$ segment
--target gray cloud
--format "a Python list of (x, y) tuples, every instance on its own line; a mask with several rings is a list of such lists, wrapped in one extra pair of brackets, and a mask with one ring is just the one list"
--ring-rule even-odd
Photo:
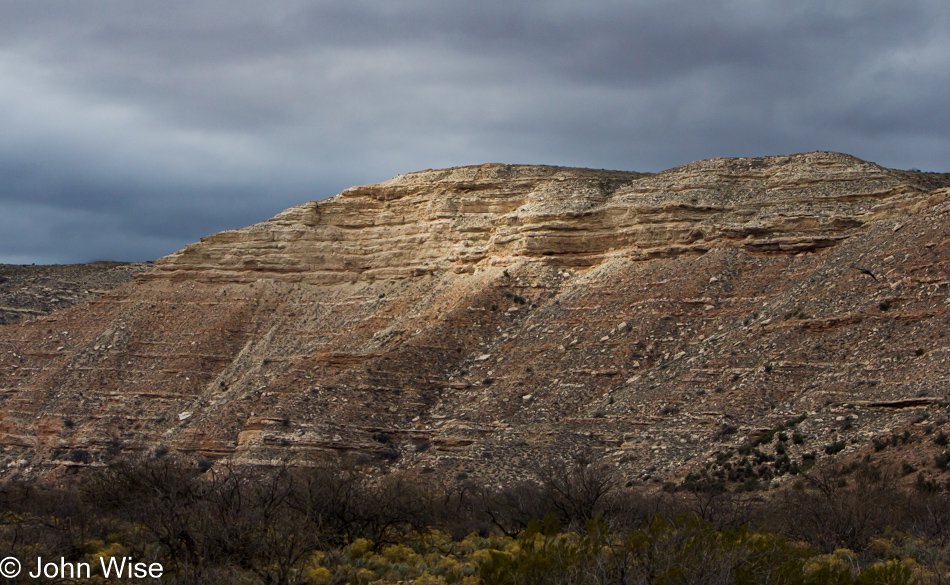
[(412, 170), (494, 161), (540, 163), (656, 171), (706, 157), (767, 155), (823, 149), (840, 150), (890, 166), (950, 171), (950, 126), (950, 8), (944, 0), (801, 2), (735, 0), (707, 3), (673, 0), (572, 2), (531, 0), (474, 2), (357, 0), (319, 2), (190, 0), (146, 4), (115, 1), (63, 3), (0, 0), (0, 261), (45, 262), (156, 258), (211, 232), (263, 220), (288, 206), (329, 196), (349, 185), (379, 181)]

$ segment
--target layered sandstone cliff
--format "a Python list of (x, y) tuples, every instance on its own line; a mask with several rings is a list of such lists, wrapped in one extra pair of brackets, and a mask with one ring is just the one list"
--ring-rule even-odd
[[(793, 156), (702, 161), (653, 175), (535, 166), (487, 165), (408, 174), (287, 210), (267, 222), (211, 236), (161, 260), (136, 282), (83, 305), (25, 323), (0, 327), (0, 437), (8, 473), (37, 473), (63, 466), (102, 465), (122, 452), (174, 450), (243, 463), (270, 463), (292, 454), (300, 461), (334, 452), (356, 452), (366, 464), (514, 479), (535, 460), (590, 449), (612, 459), (633, 482), (678, 477), (792, 417), (803, 441), (783, 447), (792, 461), (853, 454), (869, 449), (873, 438), (918, 424), (949, 430), (942, 401), (950, 392), (946, 308), (950, 298), (950, 176), (889, 170), (846, 155), (820, 152)], [(844, 447), (826, 456), (823, 448), (843, 442)]]
[(533, 166), (489, 165), (405, 174), (381, 184), (352, 188), (329, 200), (294, 207), (261, 224), (210, 236), (160, 261), (156, 277), (177, 276), (208, 281), (248, 282), (262, 277), (317, 284), (406, 277), (450, 271), (467, 272), (482, 264), (496, 265), (539, 259), (567, 266), (588, 267), (618, 256), (638, 260), (690, 253), (701, 254), (720, 246), (737, 246), (753, 252), (801, 252), (832, 245), (854, 229), (890, 210), (874, 208), (882, 201), (892, 201), (900, 210), (918, 203), (924, 189), (877, 166), (845, 155), (817, 154), (761, 159), (722, 159), (691, 164), (656, 175)]

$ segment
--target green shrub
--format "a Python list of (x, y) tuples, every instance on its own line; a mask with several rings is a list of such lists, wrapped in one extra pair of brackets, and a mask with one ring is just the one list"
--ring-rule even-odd
[(825, 450), (826, 454), (830, 455), (834, 455), (840, 452), (845, 448), (847, 444), (845, 440), (841, 440), (825, 446)]
[(854, 580), (855, 585), (908, 585), (915, 584), (919, 582), (910, 568), (898, 560), (894, 559), (889, 561), (877, 563), (866, 569)]

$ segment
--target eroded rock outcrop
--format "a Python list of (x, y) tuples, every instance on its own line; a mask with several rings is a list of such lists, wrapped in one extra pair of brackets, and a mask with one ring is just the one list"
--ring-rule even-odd
[(34, 473), (64, 465), (98, 465), (124, 451), (168, 449), (249, 463), (343, 451), (361, 453), (366, 463), (479, 474), (501, 481), (519, 476), (529, 460), (590, 448), (612, 459), (634, 481), (676, 477), (787, 419), (806, 415), (796, 428), (803, 438), (786, 449), (792, 460), (843, 440), (842, 456), (869, 447), (872, 438), (927, 416), (931, 425), (947, 425), (940, 401), (948, 394), (947, 330), (950, 295), (950, 176), (889, 170), (836, 152), (792, 156), (702, 161), (653, 175), (537, 166), (487, 165), (408, 174), (287, 210), (267, 222), (211, 236), (159, 261), (152, 272), (87, 304), (0, 330), (0, 439), (9, 473)]
[(704, 253), (717, 246), (738, 245), (751, 251), (772, 252), (807, 251), (831, 245), (885, 210), (870, 211), (884, 199), (904, 210), (908, 199), (916, 201), (925, 190), (877, 166), (845, 155), (817, 154), (761, 159), (723, 159), (694, 163), (655, 175), (535, 166), (485, 165), (402, 175), (384, 183), (348, 189), (333, 199), (296, 206), (261, 224), (210, 236), (160, 261), (155, 277), (177, 276), (202, 280), (245, 282), (264, 277), (319, 284), (402, 277), (445, 271), (464, 272), (487, 260), (494, 265), (541, 258), (567, 266), (588, 267), (612, 257), (647, 259), (689, 252)]

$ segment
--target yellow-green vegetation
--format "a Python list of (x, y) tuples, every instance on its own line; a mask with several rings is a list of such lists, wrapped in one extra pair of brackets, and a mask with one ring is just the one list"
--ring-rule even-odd
[(376, 547), (364, 538), (328, 554), (322, 551), (314, 553), (305, 578), (308, 583), (394, 583), (411, 581), (420, 584), (506, 585), (541, 583), (684, 583), (705, 582), (708, 577), (719, 577), (713, 582), (736, 583), (826, 583), (830, 575), (835, 583), (891, 583), (895, 580), (875, 581), (879, 576), (906, 575), (908, 582), (932, 579), (936, 574), (909, 559), (877, 562), (861, 572), (851, 551), (841, 550), (822, 556), (803, 543), (795, 543), (776, 535), (751, 531), (746, 527), (736, 530), (721, 530), (695, 516), (685, 516), (671, 522), (658, 517), (636, 529), (612, 532), (603, 521), (592, 522), (582, 531), (563, 531), (550, 515), (543, 523), (534, 522), (517, 537), (468, 535), (459, 542), (436, 530), (424, 534), (407, 535), (405, 543)]
[[(9, 482), (0, 489), (0, 551), (30, 564), (38, 557), (90, 563), (94, 582), (103, 582), (98, 558), (125, 557), (164, 565), (163, 583), (367, 585), (371, 583), (430, 585), (564, 585), (715, 584), (941, 584), (950, 581), (950, 505), (947, 492), (910, 492), (895, 488), (885, 470), (869, 467), (818, 470), (790, 489), (773, 491), (768, 499), (746, 492), (622, 489), (596, 461), (562, 473), (541, 472), (539, 482), (491, 491), (470, 483), (437, 486), (410, 475), (374, 476), (342, 462), (250, 472), (216, 471), (168, 458), (122, 463), (72, 484), (46, 488)], [(594, 498), (579, 487), (609, 488)]]
[[(846, 548), (822, 555), (807, 544), (744, 526), (738, 529), (720, 529), (694, 515), (687, 515), (671, 521), (658, 517), (634, 529), (613, 530), (603, 521), (590, 522), (584, 530), (563, 531), (552, 516), (530, 525), (516, 537), (471, 534), (458, 541), (439, 530), (405, 533), (400, 543), (381, 545), (360, 537), (344, 546), (315, 551), (280, 579), (268, 579), (259, 571), (231, 567), (229, 582), (244, 583), (355, 584), (412, 582), (418, 585), (524, 585), (548, 583), (598, 584), (699, 583), (774, 584), (901, 584), (946, 582), (948, 550), (935, 550), (927, 544), (900, 534), (874, 540), (870, 548), (875, 554), (869, 562)], [(82, 558), (94, 567), (93, 582), (103, 582), (96, 558), (130, 554), (132, 546), (90, 539)], [(164, 582), (190, 582), (187, 574), (172, 574)], [(112, 534), (117, 540), (135, 541), (131, 534)], [(31, 519), (19, 519), (27, 525)]]

